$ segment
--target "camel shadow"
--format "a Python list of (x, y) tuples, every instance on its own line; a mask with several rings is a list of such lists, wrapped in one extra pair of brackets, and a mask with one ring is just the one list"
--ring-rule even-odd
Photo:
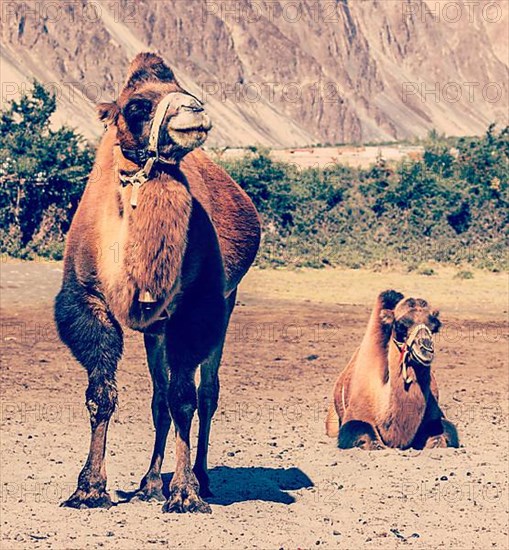
[(313, 487), (314, 485), (310, 478), (297, 467), (286, 468), (244, 467), (235, 468), (224, 466), (214, 467), (209, 472), (212, 492), (214, 496), (207, 500), (211, 503), (224, 506), (252, 500), (258, 500), (277, 503), (288, 504), (295, 502), (295, 498), (286, 491), (295, 491), (305, 488)]
[[(314, 485), (310, 478), (298, 468), (293, 467), (289, 468), (241, 467), (235, 468), (224, 466), (220, 466), (209, 470), (210, 482), (210, 487), (214, 496), (206, 499), (210, 504), (226, 506), (236, 503), (254, 500), (286, 504), (292, 504), (296, 499), (287, 492), (313, 487)], [(173, 474), (163, 474), (163, 495), (168, 496), (168, 488)], [(134, 496), (136, 492), (129, 492), (117, 491), (118, 496), (125, 502), (129, 502)]]

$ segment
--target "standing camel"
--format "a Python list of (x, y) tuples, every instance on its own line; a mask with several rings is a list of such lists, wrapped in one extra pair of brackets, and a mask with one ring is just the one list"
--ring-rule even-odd
[(330, 407), (326, 422), (326, 431), (329, 436), (338, 438), (338, 446), (342, 449), (356, 447), (373, 450), (388, 447), (403, 449), (412, 448), (459, 446), (456, 429), (452, 423), (446, 419), (438, 403), (438, 387), (431, 366), (434, 356), (433, 336), (440, 328), (439, 312), (432, 310), (424, 299), (405, 298), (401, 293), (391, 290), (380, 293), (372, 311), (366, 332), (360, 345), (347, 366), (339, 376), (334, 389), (334, 402)]
[[(86, 401), (91, 423), (91, 442), (87, 460), (79, 476), (77, 490), (62, 505), (75, 508), (111, 507), (111, 499), (106, 489), (105, 453), (108, 424), (117, 402), (116, 369), (123, 350), (122, 325), (142, 332), (153, 384), (152, 412), (156, 435), (150, 467), (140, 483), (139, 497), (163, 500), (161, 469), (169, 427), (173, 421), (176, 434), (176, 464), (164, 512), (211, 512), (211, 508), (201, 497), (210, 496), (207, 457), (211, 420), (218, 403), (219, 386), (218, 373), (227, 326), (235, 301), (237, 286), (253, 262), (259, 246), (260, 230), (258, 214), (245, 192), (198, 148), (205, 140), (212, 125), (200, 101), (182, 89), (171, 70), (158, 55), (143, 52), (131, 64), (125, 86), (115, 102), (99, 105), (99, 116), (107, 127), (97, 153), (95, 166), (71, 226), (66, 245), (63, 282), (55, 304), (55, 315), (60, 337), (89, 374)], [(191, 468), (190, 431), (196, 407), (200, 421), (196, 460)], [(200, 386), (196, 391), (195, 372), (200, 365)]]

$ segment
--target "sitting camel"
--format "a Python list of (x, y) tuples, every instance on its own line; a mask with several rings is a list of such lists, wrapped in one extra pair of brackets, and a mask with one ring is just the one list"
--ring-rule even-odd
[[(116, 102), (99, 105), (99, 113), (107, 128), (97, 151), (96, 164), (68, 233), (65, 255), (63, 283), (54, 308), (59, 335), (88, 373), (86, 401), (91, 423), (91, 441), (88, 457), (80, 474), (76, 491), (63, 505), (76, 508), (110, 507), (112, 502), (106, 488), (105, 453), (108, 424), (117, 403), (116, 370), (123, 348), (122, 325), (142, 332), (153, 384), (152, 412), (156, 435), (150, 466), (139, 487), (139, 498), (163, 500), (161, 466), (171, 422), (176, 426), (176, 465), (164, 512), (211, 512), (210, 505), (201, 498), (210, 495), (207, 458), (211, 420), (218, 403), (219, 386), (218, 371), (229, 317), (234, 306), (237, 286), (256, 256), (260, 238), (260, 224), (256, 209), (243, 190), (199, 149), (212, 125), (200, 101), (182, 89), (172, 71), (157, 54), (139, 54), (130, 66), (126, 84)], [(190, 430), (196, 408), (200, 421), (195, 464), (191, 467)], [(195, 373), (199, 365), (201, 378), (198, 392), (195, 385)]]
[(373, 309), (366, 332), (360, 346), (336, 382), (334, 390), (334, 402), (330, 407), (326, 422), (326, 433), (331, 437), (338, 437), (338, 446), (343, 449), (355, 447), (372, 450), (388, 447), (399, 449), (433, 447), (459, 447), (457, 432), (453, 424), (446, 419), (438, 404), (438, 387), (430, 366), (434, 356), (433, 335), (440, 329), (439, 312), (433, 311), (424, 299), (405, 298), (401, 293), (390, 290), (380, 294)]

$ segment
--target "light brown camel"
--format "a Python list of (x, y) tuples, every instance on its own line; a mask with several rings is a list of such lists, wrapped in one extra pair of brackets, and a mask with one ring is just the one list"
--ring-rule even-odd
[[(237, 286), (253, 261), (259, 245), (260, 225), (255, 208), (243, 190), (199, 149), (212, 125), (200, 102), (181, 88), (170, 69), (156, 54), (139, 54), (131, 64), (125, 86), (116, 102), (99, 105), (100, 117), (107, 127), (98, 150), (95, 167), (71, 226), (66, 245), (63, 283), (54, 308), (59, 334), (88, 373), (89, 383), (85, 396), (91, 422), (91, 442), (88, 457), (78, 479), (77, 491), (62, 504), (71, 507), (110, 507), (111, 500), (106, 488), (105, 453), (107, 427), (117, 401), (115, 373), (123, 348), (123, 325), (142, 332), (153, 383), (152, 413), (156, 432), (151, 464), (140, 485), (139, 497), (163, 499), (161, 469), (167, 437), (172, 420), (176, 430), (176, 465), (164, 510), (170, 512), (210, 512), (210, 506), (200, 496), (210, 496), (207, 457), (211, 419), (217, 407), (219, 388), (218, 372), (227, 325), (234, 305)], [(197, 407), (200, 423), (196, 459), (192, 470), (190, 451), (190, 428)], [(198, 392), (195, 386), (195, 371), (199, 365), (201, 378)]]
[(392, 290), (381, 293), (377, 299), (361, 344), (336, 382), (334, 390), (334, 402), (330, 407), (326, 422), (326, 431), (329, 436), (338, 438), (338, 446), (342, 449), (356, 447), (373, 450), (388, 447), (403, 449), (412, 448), (459, 446), (458, 437), (454, 425), (446, 419), (438, 404), (438, 387), (430, 366), (434, 357), (433, 335), (440, 329), (439, 312), (433, 311), (424, 299), (405, 298), (401, 293)]

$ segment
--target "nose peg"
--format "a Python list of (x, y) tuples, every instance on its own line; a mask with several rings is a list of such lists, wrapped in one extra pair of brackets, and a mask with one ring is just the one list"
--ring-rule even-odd
[(191, 100), (189, 104), (182, 103), (184, 104), (180, 107), (186, 111), (197, 112), (201, 112), (205, 111), (201, 103), (196, 100), (195, 98), (191, 98)]
[(198, 112), (202, 112), (204, 109), (202, 103), (198, 99), (193, 96), (189, 94), (179, 93), (174, 93), (170, 104), (173, 109), (177, 112), (181, 111)]

